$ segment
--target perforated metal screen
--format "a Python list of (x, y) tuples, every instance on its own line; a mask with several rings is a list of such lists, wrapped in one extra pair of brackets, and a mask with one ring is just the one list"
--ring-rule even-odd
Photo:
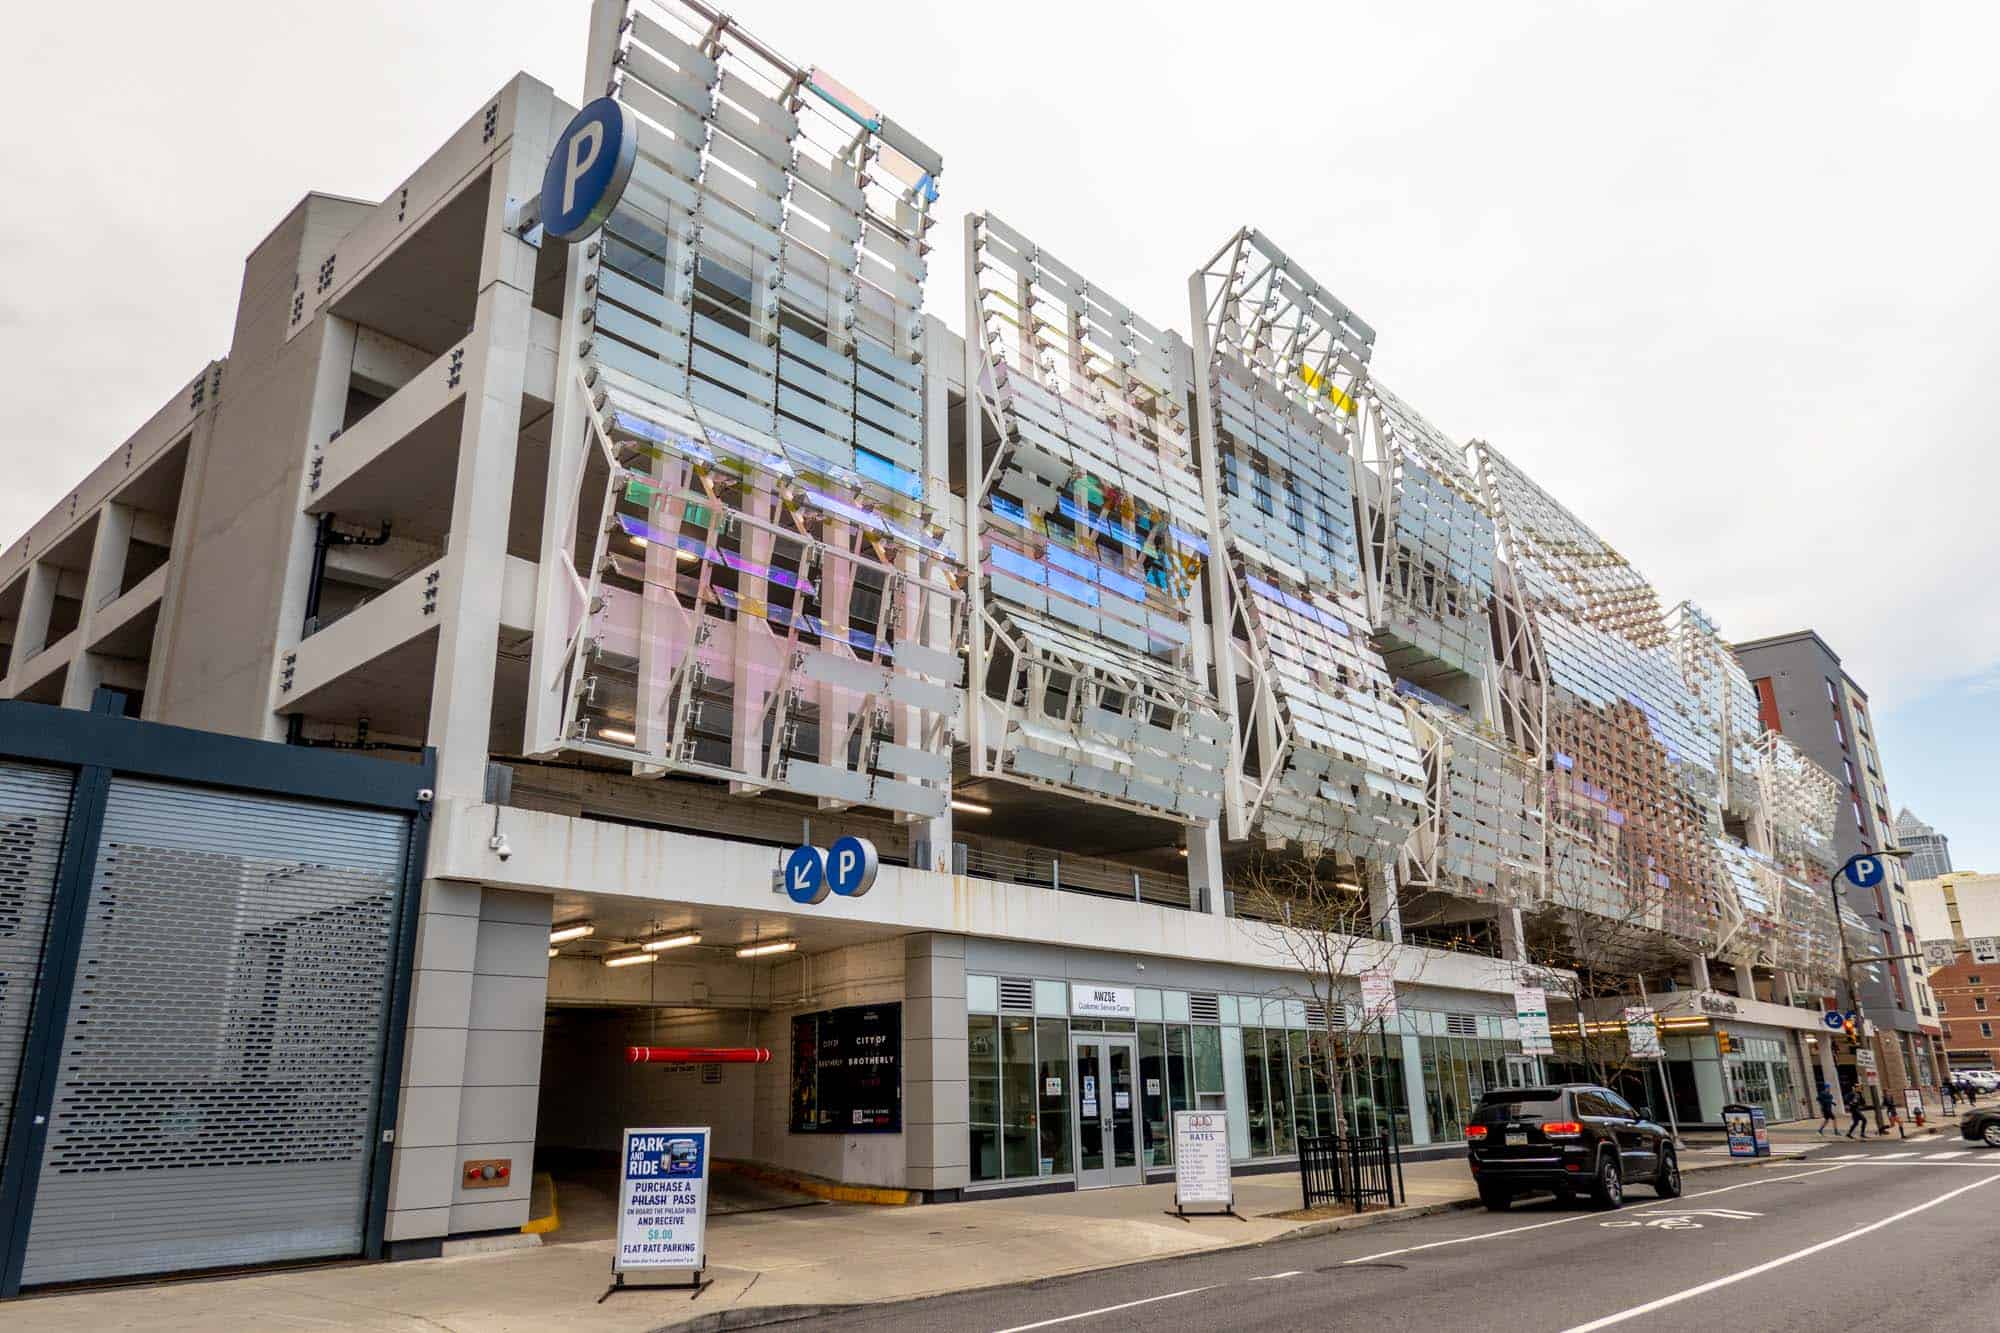
[(120, 778), (112, 783), (93, 878), (23, 1277), (36, 1283), (356, 1253), (362, 1248), (374, 1126), (408, 821), (400, 816)]
[(0, 1145), (8, 1142), (24, 1046), (42, 964), (47, 928), (71, 795), (71, 776), (64, 771), (0, 763)]

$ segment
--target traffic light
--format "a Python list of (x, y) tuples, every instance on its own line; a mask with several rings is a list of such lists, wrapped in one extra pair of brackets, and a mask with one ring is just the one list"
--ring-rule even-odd
[(1716, 1034), (1718, 1053), (1726, 1056), (1732, 1052), (1732, 1044), (1730, 1034), (1725, 1030), (1717, 1029)]
[(1850, 1014), (1843, 1018), (1842, 1029), (1845, 1036), (1852, 1042), (1859, 1044), (1859, 1037), (1857, 1025), (1853, 1016)]

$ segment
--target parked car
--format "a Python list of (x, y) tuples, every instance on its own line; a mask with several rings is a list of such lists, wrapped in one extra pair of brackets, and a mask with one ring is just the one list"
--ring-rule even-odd
[(1518, 1194), (1548, 1189), (1564, 1200), (1586, 1191), (1597, 1207), (1611, 1209), (1621, 1205), (1627, 1184), (1646, 1184), (1664, 1199), (1680, 1195), (1682, 1178), (1670, 1132), (1641, 1114), (1616, 1093), (1597, 1085), (1576, 1083), (1545, 1087), (1501, 1089), (1484, 1094), (1467, 1128), (1469, 1164), (1482, 1201), (1489, 1210), (1504, 1211)]
[(1989, 1147), (2000, 1148), (2000, 1107), (1975, 1108), (1960, 1119), (1961, 1134), (1965, 1139), (1982, 1143)]
[(1955, 1071), (1954, 1077), (1971, 1084), (1982, 1094), (1988, 1094), (2000, 1089), (2000, 1073), (1980, 1070)]

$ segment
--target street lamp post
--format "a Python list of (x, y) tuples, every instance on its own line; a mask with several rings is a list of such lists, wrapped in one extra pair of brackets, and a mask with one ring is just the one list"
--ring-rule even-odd
[[(1885, 859), (1904, 860), (1910, 853), (1904, 849), (1890, 849), (1885, 851), (1865, 850), (1852, 856), (1828, 878), (1848, 1000), (1853, 1012), (1856, 1031), (1854, 1039), (1858, 1051), (1867, 1029), (1863, 1003), (1852, 970), (1858, 964), (1850, 956), (1841, 910), (1842, 904), (1838, 883), (1843, 877), (1858, 888), (1870, 888), (1886, 876)], [(1882, 1107), (1883, 1097), (1878, 1067), (1875, 1111), (1878, 1133), (1887, 1131)], [(1857, 1079), (1861, 1073), (1857, 1058)]]

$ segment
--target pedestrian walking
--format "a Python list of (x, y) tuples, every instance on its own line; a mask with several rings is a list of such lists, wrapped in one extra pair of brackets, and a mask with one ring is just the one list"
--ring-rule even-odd
[(1851, 1117), (1851, 1124), (1843, 1137), (1854, 1138), (1859, 1130), (1859, 1137), (1864, 1141), (1868, 1136), (1866, 1131), (1865, 1116), (1867, 1108), (1865, 1100), (1857, 1087), (1848, 1089), (1846, 1100), (1846, 1107)]
[(1817, 1097), (1823, 1120), (1815, 1133), (1822, 1135), (1829, 1126), (1838, 1131), (1833, 1094), (1823, 1078), (1818, 1084)]
[(1940, 1089), (1945, 1113), (1948, 1117), (1953, 1114), (1955, 1110), (1956, 1089), (1954, 1083), (1948, 1079), (1943, 1081)]
[[(1900, 1138), (1907, 1138), (1901, 1118), (1899, 1108), (1894, 1100), (1885, 1095), (1878, 1094), (1882, 1112), (1888, 1125), (1895, 1127)], [(1881, 1132), (1886, 1136), (1886, 1128)]]

